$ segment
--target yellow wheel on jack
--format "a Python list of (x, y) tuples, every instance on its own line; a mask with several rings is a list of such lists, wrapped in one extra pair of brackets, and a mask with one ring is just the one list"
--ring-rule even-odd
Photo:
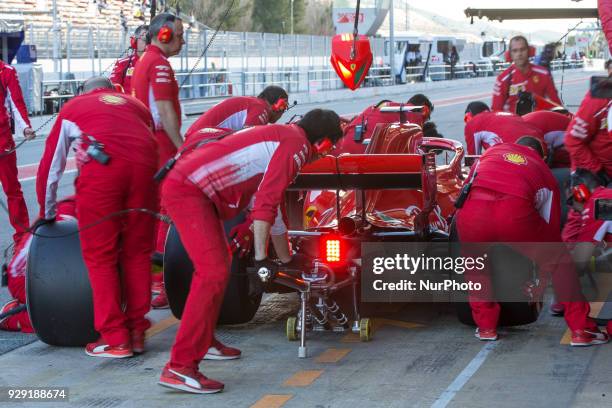
[(360, 340), (363, 342), (367, 342), (371, 340), (372, 336), (372, 324), (370, 319), (368, 318), (361, 318), (360, 321), (359, 332)]
[(295, 341), (298, 339), (297, 330), (297, 318), (295, 317), (290, 317), (287, 319), (286, 326), (286, 335), (288, 340), (291, 341)]

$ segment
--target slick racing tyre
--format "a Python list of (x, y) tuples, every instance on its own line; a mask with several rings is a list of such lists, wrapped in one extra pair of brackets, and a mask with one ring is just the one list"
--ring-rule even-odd
[[(189, 290), (193, 271), (193, 265), (182, 243), (175, 227), (171, 226), (168, 232), (164, 254), (164, 282), (171, 310), (175, 317), (181, 318)], [(238, 324), (250, 321), (255, 314), (261, 301), (261, 295), (249, 296), (249, 281), (245, 271), (249, 267), (250, 260), (249, 256), (241, 258), (235, 255), (232, 260), (230, 271), (230, 278), (226, 290), (218, 321), (221, 324)], [(227, 235), (231, 229), (244, 221), (244, 213), (223, 224)]]
[(551, 170), (559, 186), (560, 191), (561, 213), (561, 226), (563, 227), (567, 218), (568, 210), (566, 190), (569, 183), (570, 177), (570, 168), (553, 168)]
[[(541, 299), (530, 299), (523, 291), (526, 283), (533, 279), (534, 267), (532, 261), (506, 246), (498, 245), (490, 247), (489, 256), (493, 288), (499, 297), (514, 300), (510, 302), (500, 302), (499, 326), (513, 326), (529, 324), (537, 320), (542, 307)], [(469, 303), (465, 302), (456, 302), (456, 309), (458, 320), (467, 325), (475, 325)]]
[[(82, 346), (97, 339), (98, 335), (94, 329), (92, 293), (87, 270), (82, 257), (78, 233), (66, 237), (48, 238), (34, 235), (30, 244), (26, 278), (26, 291), (28, 310), (33, 327), (40, 340), (48, 344), (58, 346)], [(77, 230), (77, 220), (63, 220), (50, 224), (42, 225), (36, 229), (36, 233), (45, 236), (62, 236)]]

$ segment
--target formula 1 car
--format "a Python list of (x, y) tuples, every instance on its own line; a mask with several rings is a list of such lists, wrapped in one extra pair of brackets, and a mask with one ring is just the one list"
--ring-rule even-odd
[[(361, 242), (446, 242), (452, 239), (451, 217), (467, 171), (462, 165), (464, 150), (460, 143), (449, 139), (423, 138), (419, 126), (409, 123), (379, 124), (363, 155), (328, 156), (304, 167), (287, 194), (286, 200), (293, 250), (311, 260), (310, 266), (298, 271), (282, 271), (274, 276), (255, 276), (265, 281), (268, 292), (300, 292), (302, 303), (300, 312), (287, 320), (287, 338), (296, 340), (299, 332), (301, 341), (300, 355), (306, 356), (304, 339), (306, 330), (356, 330), (365, 342), (372, 337), (372, 322), (360, 316), (359, 288), (361, 271)], [(27, 283), (28, 308), (33, 325), (40, 339), (48, 344), (78, 346), (94, 340), (97, 336), (93, 328), (93, 309), (87, 271), (82, 260), (75, 221), (60, 221), (39, 227), (40, 236), (33, 236), (28, 262)], [(231, 275), (218, 322), (232, 324), (248, 322), (255, 315), (263, 294), (252, 290), (251, 260), (234, 256), (231, 267)], [(176, 231), (172, 226), (167, 237), (164, 259), (164, 279), (172, 313), (180, 319), (189, 290), (193, 267)], [(527, 299), (514, 324), (524, 324), (535, 320), (539, 311), (534, 305), (538, 303)], [(460, 320), (470, 324), (469, 305), (459, 302), (458, 307)], [(243, 215), (225, 223), (226, 232), (245, 219)], [(504, 324), (504, 305), (500, 322)], [(528, 262), (523, 269), (533, 270)], [(52, 235), (58, 239), (43, 238)]]

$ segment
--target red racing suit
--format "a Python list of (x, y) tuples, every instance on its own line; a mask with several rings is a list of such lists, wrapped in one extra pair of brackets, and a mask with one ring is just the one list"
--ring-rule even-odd
[(182, 157), (168, 175), (162, 186), (162, 202), (178, 231), (195, 268), (181, 323), (171, 353), (170, 364), (172, 368), (197, 368), (211, 344), (216, 323), (224, 292), (229, 276), (229, 268), (231, 260), (225, 235), (221, 221), (233, 218), (242, 211), (253, 201), (250, 219), (274, 223), (279, 216), (278, 208), (287, 187), (293, 180), (302, 166), (310, 160), (311, 148), (304, 131), (297, 125), (272, 125), (241, 130), (219, 141), (213, 142)]
[[(12, 297), (18, 300), (20, 305), (26, 304), (26, 278), (27, 262), (32, 235), (30, 232), (24, 234), (19, 242), (15, 247), (14, 254), (8, 266), (8, 289)], [(29, 316), (27, 311), (22, 311), (8, 318), (3, 325), (8, 331), (21, 331), (25, 333), (30, 333), (34, 332)], [(58, 202), (58, 208), (56, 220), (65, 220), (71, 218), (76, 218), (76, 208), (75, 199), (73, 196), (64, 199)]]
[(612, 243), (612, 221), (607, 221), (595, 219), (595, 203), (596, 199), (612, 199), (612, 189), (608, 188), (600, 187), (594, 190), (582, 213), (580, 231), (577, 237), (577, 242), (591, 242), (596, 244), (601, 242)]
[(569, 154), (565, 148), (564, 143), (565, 133), (571, 119), (566, 115), (556, 112), (544, 110), (531, 112), (521, 117), (524, 121), (533, 125), (542, 131), (549, 153), (553, 155), (551, 168), (565, 167), (570, 167), (570, 161)]
[[(153, 176), (157, 169), (157, 148), (153, 133), (153, 121), (149, 112), (143, 104), (130, 96), (105, 89), (98, 89), (75, 98), (64, 105), (47, 139), (44, 153), (37, 173), (37, 193), (41, 217), (50, 219), (56, 216), (56, 196), (57, 186), (64, 169), (70, 145), (76, 141), (79, 176), (76, 183), (76, 201), (81, 244), (84, 262), (88, 269), (92, 289), (94, 309), (94, 326), (108, 345), (115, 346), (130, 343), (130, 332), (143, 332), (151, 325), (145, 317), (150, 308), (151, 280), (150, 256), (153, 250), (154, 225), (150, 215), (139, 212), (131, 212), (111, 218), (92, 227), (93, 224), (110, 215), (131, 208), (144, 208), (154, 212), (157, 207), (157, 191)], [(111, 158), (105, 165), (97, 161), (84, 152), (95, 143), (102, 144), (104, 152)]]
[[(517, 250), (536, 262), (544, 276), (551, 276), (556, 295), (566, 306), (565, 318), (571, 330), (575, 330), (594, 327), (588, 317), (589, 306), (580, 292), (580, 284), (571, 258), (562, 246), (553, 254), (550, 250), (544, 251), (534, 243), (561, 243), (560, 228), (560, 194), (556, 180), (542, 159), (530, 148), (514, 144), (505, 143), (489, 148), (472, 169), (476, 174), (468, 197), (463, 207), (459, 210), (456, 218), (458, 234), (461, 242), (491, 243), (496, 242), (514, 243), (529, 242), (528, 246), (519, 245)], [(499, 304), (491, 299), (491, 286), (490, 277), (485, 268), (484, 273), (468, 273), (467, 277), (473, 281), (481, 280), (484, 291), (469, 294), (469, 300), (475, 322), (481, 329), (493, 329), (497, 327), (500, 309)]]
[(583, 168), (595, 173), (603, 170), (607, 173), (608, 177), (612, 177), (612, 136), (608, 125), (608, 121), (612, 99), (605, 99), (593, 98), (588, 91), (582, 102), (578, 111), (569, 125), (565, 137), (565, 145), (570, 155), (572, 169)]
[(500, 143), (513, 143), (523, 136), (532, 136), (537, 138), (544, 142), (544, 137), (542, 131), (532, 124), (524, 121), (520, 116), (506, 112), (483, 112), (473, 117), (465, 126), (464, 133), (467, 155), (479, 155), (483, 153), (483, 150)]
[(562, 105), (551, 75), (548, 70), (544, 67), (529, 63), (526, 74), (522, 72), (513, 64), (498, 76), (494, 86), (491, 110), (496, 111), (500, 111), (515, 112), (518, 99), (518, 94), (520, 91), (527, 92), (546, 98), (559, 105)]
[[(179, 86), (175, 78), (174, 72), (169, 61), (160, 48), (151, 44), (142, 55), (136, 68), (132, 80), (132, 95), (145, 104), (151, 112), (155, 125), (155, 136), (158, 146), (159, 161), (157, 167), (162, 167), (178, 150), (165, 131), (157, 108), (156, 101), (171, 101), (179, 121), (179, 129), (181, 124), (181, 109), (179, 99)], [(168, 224), (158, 221), (156, 229), (156, 240), (155, 251), (163, 254), (168, 228)], [(160, 211), (164, 213), (163, 207)]]
[(255, 97), (245, 96), (238, 96), (229, 98), (217, 104), (208, 110), (197, 119), (190, 127), (187, 131), (185, 136), (186, 140), (194, 133), (203, 128), (214, 127), (235, 130), (239, 130), (245, 127), (268, 124), (271, 111), (270, 105), (263, 99)]
[(22, 137), (25, 129), (31, 127), (17, 74), (14, 68), (0, 60), (0, 183), (6, 195), (9, 212), (9, 220), (15, 231), (13, 238), (16, 244), (29, 225), (29, 215), (18, 178), (16, 151), (5, 156), (5, 152), (10, 150), (16, 146), (11, 133), (9, 109), (12, 113), (15, 126), (15, 134)]
[(367, 108), (361, 113), (351, 120), (344, 130), (344, 136), (336, 143), (336, 149), (331, 153), (335, 155), (343, 153), (362, 154), (366, 151), (367, 144), (356, 142), (354, 139), (356, 127), (362, 125), (362, 141), (370, 140), (376, 128), (376, 124), (384, 123), (382, 124), (400, 122), (402, 115), (405, 122), (414, 123), (422, 127), (424, 122), (424, 118), (421, 112), (403, 112), (401, 115), (400, 112), (381, 112), (380, 107), (389, 106), (400, 106), (400, 103), (390, 101), (378, 106), (371, 106)]
[(126, 94), (131, 94), (132, 88), (131, 84), (132, 78), (134, 72), (134, 68), (139, 59), (139, 57), (136, 51), (132, 51), (132, 54), (130, 56), (117, 60), (117, 61), (109, 78), (113, 84), (120, 85), (123, 89)]
[(160, 48), (154, 45), (149, 45), (141, 57), (136, 68), (135, 68), (131, 83), (133, 95), (147, 106), (152, 114), (155, 125), (155, 136), (158, 143), (159, 161), (160, 167), (168, 161), (176, 153), (177, 149), (164, 130), (155, 101), (159, 101), (164, 100), (172, 102), (179, 121), (179, 128), (181, 123), (181, 109), (179, 99), (179, 87), (172, 68), (169, 61)]

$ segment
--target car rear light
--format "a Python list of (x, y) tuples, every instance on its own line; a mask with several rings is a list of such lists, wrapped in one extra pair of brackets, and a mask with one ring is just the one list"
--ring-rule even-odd
[(326, 263), (337, 263), (342, 261), (342, 246), (342, 242), (339, 237), (327, 237), (323, 238), (322, 243), (322, 256)]

